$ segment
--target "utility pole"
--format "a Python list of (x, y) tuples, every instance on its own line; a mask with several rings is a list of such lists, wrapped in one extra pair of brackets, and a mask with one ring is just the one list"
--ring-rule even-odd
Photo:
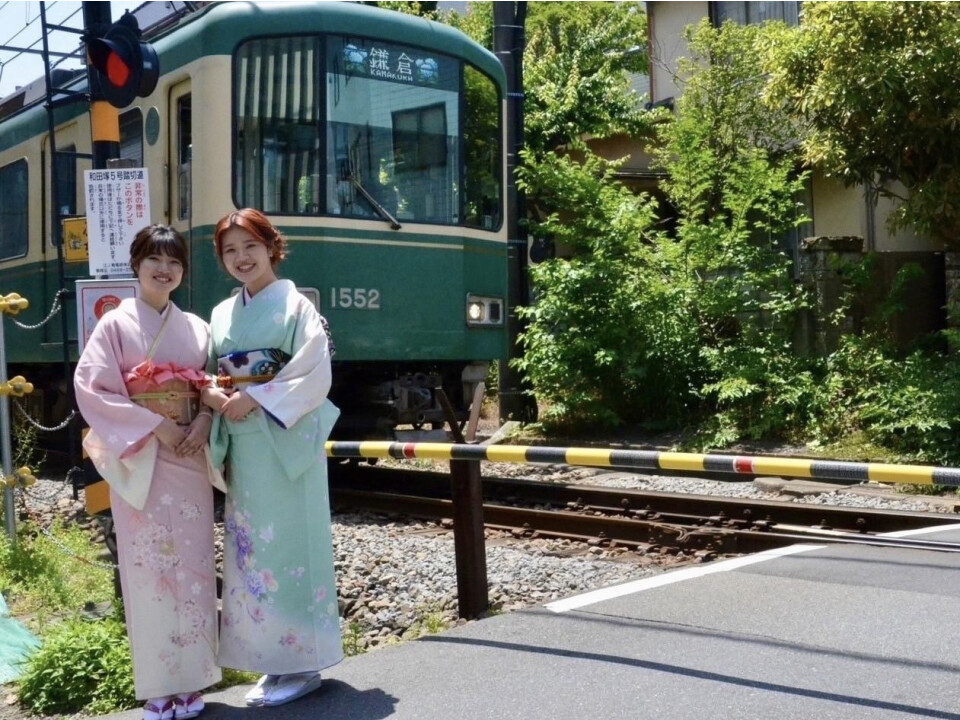
[(508, 232), (507, 304), (508, 358), (499, 363), (499, 408), (501, 421), (512, 420), (531, 422), (535, 420), (537, 413), (535, 400), (526, 391), (529, 387), (523, 374), (510, 366), (510, 360), (523, 354), (517, 339), (523, 326), (515, 308), (528, 304), (530, 299), (527, 278), (527, 234), (520, 220), (524, 217), (524, 200), (516, 182), (516, 168), (519, 163), (519, 153), (524, 144), (523, 125), (524, 119), (522, 62), (525, 43), (526, 2), (495, 2), (493, 6), (494, 18), (493, 39), (494, 51), (504, 68), (507, 81), (506, 126), (507, 179), (506, 198), (506, 220)]

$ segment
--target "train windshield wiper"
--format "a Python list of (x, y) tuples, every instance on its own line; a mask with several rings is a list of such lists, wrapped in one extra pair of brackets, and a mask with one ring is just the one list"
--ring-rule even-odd
[(360, 193), (367, 201), (378, 215), (384, 220), (390, 224), (391, 229), (396, 230), (400, 229), (401, 225), (397, 219), (388, 211), (369, 193), (356, 176), (351, 173), (347, 175), (347, 179)]

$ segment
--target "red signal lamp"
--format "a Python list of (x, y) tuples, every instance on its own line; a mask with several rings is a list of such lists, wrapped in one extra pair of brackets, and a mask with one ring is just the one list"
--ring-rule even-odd
[(111, 51), (107, 57), (106, 66), (106, 75), (110, 84), (117, 87), (125, 86), (128, 82), (131, 74), (131, 70), (118, 53)]
[(131, 104), (136, 97), (145, 97), (155, 89), (159, 75), (159, 64), (156, 52), (150, 44), (141, 42), (141, 34), (135, 17), (128, 12), (110, 26), (102, 36), (87, 36), (86, 41), (87, 52), (91, 68), (91, 91), (94, 98), (98, 95), (115, 107), (123, 108)]

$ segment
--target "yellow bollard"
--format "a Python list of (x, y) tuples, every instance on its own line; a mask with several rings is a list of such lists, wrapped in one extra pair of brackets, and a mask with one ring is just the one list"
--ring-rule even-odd
[(29, 302), (26, 298), (22, 298), (18, 293), (10, 293), (0, 298), (0, 312), (12, 315), (16, 315), (22, 310), (29, 308)]
[(15, 473), (4, 477), (3, 480), (5, 485), (10, 488), (19, 487), (28, 487), (34, 485), (38, 479), (32, 474), (31, 468), (27, 466), (23, 466), (15, 471)]
[(0, 384), (0, 396), (11, 395), (19, 397), (33, 392), (34, 388), (33, 384), (29, 382), (22, 376), (17, 376), (4, 383)]

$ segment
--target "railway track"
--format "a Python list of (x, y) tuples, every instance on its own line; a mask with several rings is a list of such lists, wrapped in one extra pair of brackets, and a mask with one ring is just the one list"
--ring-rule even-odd
[[(517, 536), (565, 538), (599, 545), (651, 550), (665, 548), (705, 556), (757, 552), (800, 542), (887, 545), (960, 553), (960, 545), (918, 539), (885, 537), (881, 534), (958, 523), (956, 516), (934, 513), (908, 512), (669, 493), (650, 492), (500, 478), (484, 477), (482, 483), (484, 525), (488, 528), (506, 530)], [(440, 521), (453, 517), (450, 474), (406, 469), (388, 469), (351, 463), (331, 466), (331, 497), (334, 508), (374, 511)]]

